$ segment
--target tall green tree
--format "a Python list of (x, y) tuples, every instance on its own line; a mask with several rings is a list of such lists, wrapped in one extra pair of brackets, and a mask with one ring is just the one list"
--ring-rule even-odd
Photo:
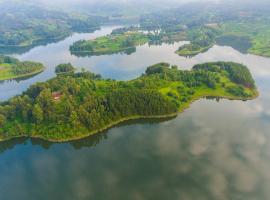
[(39, 105), (37, 103), (36, 106), (35, 104), (32, 112), (33, 118), (33, 120), (37, 123), (39, 123), (43, 121), (43, 111)]

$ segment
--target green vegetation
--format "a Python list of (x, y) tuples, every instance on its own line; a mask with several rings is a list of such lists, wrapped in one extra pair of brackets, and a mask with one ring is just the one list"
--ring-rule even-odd
[(56, 74), (69, 73), (71, 73), (75, 71), (75, 68), (70, 64), (72, 63), (68, 63), (64, 64), (58, 64), (60, 65), (56, 66), (55, 71)]
[(226, 35), (222, 35), (218, 37), (217, 36), (216, 42), (218, 45), (225, 46), (230, 46), (240, 52), (244, 54), (248, 53), (248, 49), (250, 49), (252, 45), (249, 37), (243, 36), (239, 36), (235, 35), (225, 34)]
[(180, 46), (178, 50), (176, 52), (178, 55), (187, 57), (192, 56), (199, 55), (197, 54), (203, 53), (210, 49), (213, 45), (214, 44), (207, 44), (206, 46), (199, 44), (201, 43), (194, 42), (189, 43), (191, 44), (186, 44), (182, 46)]
[(44, 70), (44, 66), (40, 63), (33, 62), (27, 61), (21, 62), (17, 59), (8, 56), (4, 56), (0, 55), (0, 80), (6, 80), (18, 78), (25, 77), (32, 75), (37, 74), (43, 71)]
[(188, 31), (188, 38), (186, 38), (192, 42), (189, 44), (184, 45), (180, 47), (179, 48), (176, 52), (178, 55), (183, 56), (194, 56), (200, 53), (202, 53), (206, 51), (212, 47), (215, 41), (215, 38), (218, 33), (214, 28), (210, 28), (205, 26), (206, 27), (199, 28), (195, 28)]
[(136, 46), (144, 44), (148, 42), (148, 38), (145, 34), (138, 32), (124, 32), (126, 33), (118, 34), (112, 34), (107, 36), (96, 38), (98, 39), (93, 40), (85, 41), (87, 40), (82, 40), (74, 43), (70, 48), (71, 53), (76, 54), (74, 55), (85, 53), (88, 55), (99, 55), (116, 53), (121, 52), (130, 53), (130, 49), (132, 53)]
[(41, 43), (46, 43), (55, 41), (60, 40), (66, 37), (76, 30), (76, 32), (87, 31), (93, 31), (98, 29), (100, 25), (99, 24), (103, 21), (103, 17), (96, 17), (84, 15), (80, 15), (67, 13), (56, 11), (49, 10), (32, 4), (30, 5), (26, 2), (18, 6), (13, 2), (5, 1), (7, 2), (0, 2), (0, 10), (1, 8), (0, 17), (0, 52), (5, 53), (8, 51), (14, 53), (13, 49), (19, 51), (22, 49), (30, 49), (27, 47), (32, 47)]
[(165, 62), (148, 67), (145, 74), (135, 80), (125, 81), (106, 80), (97, 75), (88, 72), (72, 73), (62, 74), (46, 82), (33, 85), (25, 92), (20, 96), (14, 97), (0, 105), (0, 139), (5, 140), (16, 137), (24, 136), (41, 138), (52, 141), (64, 141), (77, 139), (88, 136), (110, 127), (118, 123), (129, 119), (146, 118), (159, 118), (173, 116), (187, 108), (194, 101), (203, 97), (222, 97), (232, 99), (246, 100), (255, 98), (258, 94), (252, 78), (249, 71), (245, 66), (235, 63), (216, 62), (218, 63), (208, 63), (194, 66), (192, 70), (188, 71), (178, 70), (176, 66), (171, 66)]
[(208, 27), (205, 25), (199, 28), (193, 28), (187, 31), (188, 39), (192, 43), (180, 47), (176, 53), (182, 56), (193, 56), (206, 51), (213, 46), (216, 42), (221, 45), (226, 45), (231, 46), (235, 49), (243, 53), (249, 53), (263, 56), (270, 57), (270, 24), (264, 20), (252, 20), (239, 20), (231, 21), (219, 24), (214, 27)]
[(222, 32), (222, 37), (227, 37), (240, 38), (245, 38), (246, 43), (247, 43), (251, 44), (246, 46), (245, 51), (252, 54), (268, 57), (270, 57), (270, 27), (269, 20), (260, 19), (257, 19), (253, 20), (245, 20), (229, 22), (222, 24), (221, 28), (220, 28)]
[[(212, 5), (196, 2), (196, 4), (187, 4), (178, 8), (168, 10), (167, 12), (161, 11), (155, 13), (147, 14), (141, 17), (140, 24), (141, 29), (146, 30), (160, 30), (169, 34), (179, 32), (186, 33), (186, 40), (188, 40), (192, 43), (180, 47), (176, 53), (183, 56), (193, 56), (205, 51), (212, 47), (216, 42), (221, 45), (228, 45), (243, 53), (249, 53), (262, 56), (270, 57), (270, 42), (269, 5), (252, 4), (251, 1), (247, 2), (242, 5), (223, 1), (223, 2), (217, 5), (212, 4)], [(204, 30), (206, 29), (214, 31), (210, 37)], [(196, 37), (190, 37), (193, 35), (198, 36)]]
[(186, 37), (185, 33), (179, 32), (171, 33), (167, 33), (163, 31), (157, 31), (145, 33), (139, 32), (140, 28), (131, 26), (132, 27), (127, 27), (115, 29), (111, 34), (106, 36), (97, 38), (93, 40), (81, 40), (74, 43), (70, 48), (71, 53), (77, 56), (106, 55), (104, 54), (124, 53), (128, 55), (136, 51), (136, 46), (142, 45), (148, 43), (151, 45), (155, 45), (163, 43), (172, 43), (176, 41), (180, 41), (185, 39)]

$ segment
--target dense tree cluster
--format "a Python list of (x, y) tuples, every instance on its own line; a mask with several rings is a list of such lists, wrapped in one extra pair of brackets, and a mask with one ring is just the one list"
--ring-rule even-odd
[(191, 56), (199, 54), (197, 53), (202, 53), (205, 51), (206, 51), (214, 45), (217, 35), (218, 37), (219, 32), (216, 30), (212, 28), (202, 27), (198, 27), (200, 28), (195, 28), (188, 31), (188, 39), (190, 42), (190, 44), (186, 44), (182, 46), (180, 46), (177, 52), (180, 55), (186, 55)]
[(15, 64), (19, 62), (19, 60), (15, 58), (8, 56), (0, 55), (0, 64), (5, 64), (3, 63), (11, 64)]
[(75, 69), (71, 63), (66, 63), (64, 64), (58, 64), (60, 65), (56, 66), (55, 71), (56, 74), (66, 73), (70, 73), (75, 71)]
[(232, 62), (213, 62), (215, 63), (211, 63), (199, 64), (194, 66), (193, 69), (198, 70), (203, 70), (207, 69), (209, 71), (216, 72), (220, 72), (223, 70), (224, 70), (229, 73), (229, 76), (231, 80), (246, 87), (254, 88), (255, 87), (255, 83), (250, 72), (247, 67), (241, 64), (236, 63)]
[(206, 85), (211, 88), (215, 88), (216, 84), (220, 82), (219, 78), (219, 74), (211, 73), (213, 72), (206, 70), (208, 69), (199, 70), (183, 71), (179, 70), (178, 71), (176, 66), (172, 66), (170, 69), (170, 65), (166, 63), (159, 63), (161, 64), (151, 66), (146, 70), (146, 74), (148, 75), (153, 74), (158, 74), (159, 77), (166, 80), (183, 82), (183, 84), (189, 88), (203, 86), (201, 85)]
[(20, 75), (27, 74), (43, 70), (44, 67), (43, 64), (29, 61), (25, 61), (23, 62), (19, 62), (14, 65), (12, 65), (12, 72), (16, 75)]
[(42, 71), (44, 68), (43, 64), (35, 62), (27, 61), (19, 61), (18, 59), (8, 56), (0, 55), (0, 64), (8, 64), (10, 68), (10, 72), (14, 75), (16, 75), (20, 76), (21, 75), (28, 74), (36, 72)]

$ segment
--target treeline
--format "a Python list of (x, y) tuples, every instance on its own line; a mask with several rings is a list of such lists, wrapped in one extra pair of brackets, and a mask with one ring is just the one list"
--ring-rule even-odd
[(15, 58), (8, 56), (0, 55), (0, 64), (6, 64), (4, 63), (9, 64), (14, 64), (19, 63), (19, 60)]
[(11, 69), (12, 73), (16, 75), (20, 75), (27, 74), (35, 72), (42, 71), (44, 68), (43, 64), (35, 62), (27, 61), (23, 61), (25, 62), (19, 62), (13, 65), (12, 65)]
[(214, 72), (220, 72), (223, 70), (224, 70), (229, 73), (229, 75), (230, 79), (236, 83), (240, 84), (246, 87), (254, 88), (255, 86), (255, 82), (250, 72), (247, 67), (241, 64), (236, 63), (232, 62), (216, 62), (212, 63), (208, 63), (195, 65), (193, 68), (195, 70), (206, 70)]
[(42, 71), (44, 69), (44, 65), (40, 63), (36, 62), (26, 61), (19, 61), (18, 59), (8, 56), (0, 55), (0, 64), (9, 64), (10, 70), (10, 72), (14, 75), (18, 75), (30, 74), (30, 73)]
[(58, 64), (60, 65), (56, 66), (55, 71), (56, 74), (67, 73), (74, 72), (75, 70), (75, 69), (71, 63), (66, 63), (64, 64)]
[(166, 63), (161, 63), (161, 64), (150, 66), (146, 71), (146, 75), (156, 74), (160, 77), (159, 78), (167, 80), (172, 81), (182, 82), (186, 87), (190, 88), (194, 88), (206, 85), (211, 88), (215, 89), (217, 84), (220, 83), (220, 79), (219, 74), (211, 73), (213, 72), (206, 70), (208, 69), (200, 70), (183, 71), (177, 69), (177, 66), (174, 66), (170, 67), (170, 65)]
[(114, 29), (111, 34), (114, 35), (123, 34), (127, 32), (133, 32), (138, 31), (141, 29), (137, 26), (128, 26), (130, 27), (125, 27)]

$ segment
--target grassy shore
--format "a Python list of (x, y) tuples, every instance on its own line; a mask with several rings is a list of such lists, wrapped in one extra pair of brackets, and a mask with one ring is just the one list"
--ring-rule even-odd
[(12, 66), (9, 64), (0, 64), (0, 81), (7, 80), (15, 79), (20, 78), (22, 78), (35, 75), (40, 73), (44, 71), (45, 67), (35, 70), (33, 72), (22, 74), (15, 74), (12, 70)]

